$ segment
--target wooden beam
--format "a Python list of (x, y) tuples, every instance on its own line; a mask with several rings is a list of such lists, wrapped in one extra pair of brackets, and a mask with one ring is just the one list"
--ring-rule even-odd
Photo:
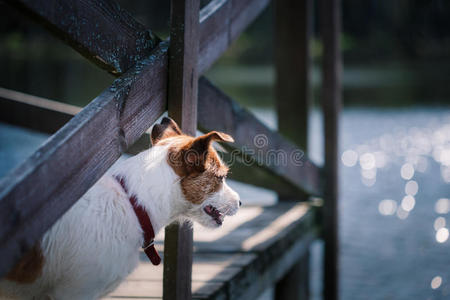
[(30, 128), (43, 132), (53, 134), (62, 127), (76, 114), (81, 110), (81, 108), (74, 106), (45, 99), (11, 90), (0, 88), (0, 121), (14, 125)]
[(6, 273), (14, 264), (42, 235), (50, 226), (84, 194), (118, 158), (125, 149), (139, 138), (166, 109), (167, 89), (167, 43), (161, 43), (151, 57), (141, 62), (103, 92), (72, 119), (21, 165), (0, 181), (0, 219), (2, 223), (0, 230), (0, 276)]
[(125, 72), (139, 61), (147, 57), (160, 41), (152, 32), (133, 19), (131, 15), (120, 7), (117, 2), (110, 0), (84, 0), (80, 1), (60, 0), (7, 0), (6, 2), (44, 26), (56, 36), (67, 43), (86, 58), (115, 75), (119, 75)]
[[(7, 89), (0, 88), (0, 122), (4, 122), (9, 124), (23, 127), (50, 134), (54, 134), (75, 116), (83, 108), (76, 106), (67, 104)], [(142, 136), (126, 149), (126, 154), (135, 155), (149, 148), (150, 146), (150, 135), (145, 132)]]
[(309, 194), (316, 195), (321, 195), (320, 169), (304, 154), (304, 152), (281, 136), (276, 132), (272, 131), (247, 111), (214, 86), (206, 79), (202, 77), (199, 81), (198, 121), (200, 129), (206, 131), (212, 129), (219, 130), (228, 133), (233, 136), (235, 142), (232, 146), (238, 150), (236, 155), (243, 153), (253, 159), (247, 165), (253, 165), (255, 160), (259, 166), (266, 168), (276, 176), (280, 176), (288, 182), (296, 186), (300, 189)]
[[(197, 73), (199, 38), (199, 18), (200, 0), (171, 0), (171, 23), (169, 56), (168, 111), (170, 116), (180, 125), (183, 132), (195, 137), (197, 124), (198, 71)], [(172, 224), (166, 227), (164, 244), (165, 248), (164, 255), (163, 300), (169, 300), (192, 299), (192, 268), (193, 234), (192, 226), (188, 223)]]
[(339, 295), (339, 257), (338, 234), (339, 230), (338, 213), (338, 149), (339, 141), (338, 137), (339, 127), (339, 114), (341, 103), (341, 90), (340, 85), (341, 63), (339, 40), (340, 40), (340, 0), (320, 0), (320, 7), (321, 32), (323, 44), (322, 95), (322, 101), (324, 125), (325, 145), (324, 186), (323, 229), (325, 243), (324, 258), (324, 295), (325, 299), (338, 299)]

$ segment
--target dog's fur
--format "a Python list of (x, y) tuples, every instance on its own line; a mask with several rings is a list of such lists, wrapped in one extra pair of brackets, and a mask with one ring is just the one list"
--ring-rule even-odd
[[(220, 227), (225, 215), (232, 215), (236, 213), (240, 204), (239, 195), (226, 184), (224, 179), (228, 170), (210, 144), (214, 140), (231, 142), (232, 138), (226, 134), (213, 131), (208, 134), (195, 138), (183, 134), (175, 122), (165, 117), (160, 124), (155, 125), (152, 131), (152, 148), (124, 161), (108, 172), (50, 229), (28, 255), (24, 257), (0, 284), (0, 299), (58, 299), (83, 300), (96, 299), (114, 290), (138, 264), (139, 250), (143, 242), (143, 234), (137, 218), (129, 200), (131, 194), (135, 194), (139, 204), (144, 207), (150, 217), (155, 233), (171, 222), (176, 221), (194, 220), (207, 227)], [(128, 195), (114, 177), (119, 176), (125, 179), (128, 191)]]

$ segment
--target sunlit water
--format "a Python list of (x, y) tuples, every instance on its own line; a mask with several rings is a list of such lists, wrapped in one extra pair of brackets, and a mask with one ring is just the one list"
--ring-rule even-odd
[[(407, 110), (350, 109), (343, 112), (341, 119), (340, 154), (340, 191), (341, 293), (342, 299), (450, 299), (450, 242), (449, 238), (450, 218), (450, 109), (420, 109)], [(33, 151), (45, 140), (45, 136), (2, 124), (0, 128), (0, 176), (4, 175)], [(323, 151), (321, 133), (320, 117), (317, 112), (312, 115), (310, 157), (321, 164)], [(272, 112), (257, 109), (256, 114), (273, 128), (276, 123)], [(244, 187), (242, 191), (251, 203), (253, 191)], [(265, 194), (266, 204), (271, 202), (274, 194)], [(316, 290), (318, 285), (313, 281)]]

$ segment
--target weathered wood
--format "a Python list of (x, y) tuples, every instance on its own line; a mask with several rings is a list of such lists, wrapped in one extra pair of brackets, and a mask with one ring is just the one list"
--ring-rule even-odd
[[(193, 299), (254, 299), (269, 286), (278, 280), (298, 262), (307, 260), (308, 250), (311, 243), (317, 237), (318, 231), (316, 227), (316, 211), (311, 209), (307, 204), (281, 203), (271, 207), (244, 207), (240, 209), (237, 215), (226, 219), (222, 227), (213, 231), (195, 225), (194, 243), (196, 251), (193, 260), (193, 272), (192, 279)], [(139, 266), (116, 291), (108, 297), (161, 298), (161, 292), (162, 268), (151, 265), (143, 254)], [(305, 275), (303, 271), (297, 282), (305, 282)], [(164, 237), (158, 236), (158, 243)]]
[[(258, 164), (269, 169), (274, 174), (283, 178), (309, 194), (321, 195), (320, 182), (320, 170), (314, 163), (310, 161), (303, 151), (299, 149), (275, 132), (271, 130), (259, 121), (251, 114), (211, 84), (209, 81), (202, 77), (199, 81), (199, 92), (198, 119), (199, 127), (204, 130), (213, 128), (228, 133), (233, 136), (235, 142), (232, 146), (253, 159), (248, 163), (251, 164), (256, 160)], [(221, 112), (216, 114), (210, 112)]]
[(324, 125), (325, 147), (324, 184), (323, 230), (325, 243), (324, 258), (324, 293), (325, 299), (338, 299), (339, 295), (339, 257), (338, 234), (339, 230), (338, 213), (338, 149), (339, 141), (338, 137), (339, 125), (339, 114), (341, 103), (341, 93), (340, 82), (341, 64), (339, 40), (340, 36), (340, 0), (335, 0), (329, 1), (323, 0), (320, 3), (321, 34), (324, 48), (323, 57), (322, 101)]
[(177, 0), (172, 0), (171, 7), (171, 26), (170, 37), (169, 60), (169, 95), (168, 106), (169, 114), (181, 127), (184, 132), (191, 135), (195, 135), (197, 122), (198, 75), (197, 69), (199, 42), (199, 9), (200, 3), (196, 0), (189, 0), (185, 1)]
[[(312, 23), (312, 0), (275, 0), (275, 35), (276, 105), (278, 125), (278, 131), (299, 147), (308, 151), (308, 129), (310, 102), (310, 38)], [(278, 300), (287, 299), (309, 299), (309, 256), (305, 255), (302, 261), (297, 262), (276, 284), (274, 298)], [(308, 195), (299, 194), (298, 198), (308, 199)], [(286, 199), (285, 195), (279, 194), (280, 201)]]
[(15, 125), (29, 128), (48, 133), (54, 133), (63, 126), (77, 113), (81, 110), (81, 108), (66, 104), (48, 100), (19, 92), (6, 89), (0, 88), (0, 121)]
[[(276, 192), (285, 199), (292, 199), (296, 196), (303, 193), (301, 189), (284, 178), (277, 176), (267, 168), (261, 167), (252, 159), (248, 157), (245, 158), (241, 156), (235, 156), (233, 151), (230, 148), (230, 152), (220, 153), (223, 160), (226, 164), (231, 166), (231, 172), (229, 173), (228, 178), (259, 187), (272, 190)], [(247, 163), (251, 161), (251, 166)]]
[[(7, 0), (8, 3), (45, 26), (54, 34), (91, 61), (115, 75), (122, 74), (140, 60), (148, 56), (161, 40), (136, 21), (114, 1), (108, 0), (95, 1), (89, 0), (78, 1), (58, 0), (45, 1), (41, 0)], [(201, 10), (199, 17), (200, 25), (200, 40), (199, 55), (202, 59), (198, 63), (198, 73), (201, 74), (209, 68), (227, 49), (230, 45), (263, 10), (271, 2), (267, 0), (213, 0)]]
[[(195, 136), (197, 125), (198, 71), (197, 73), (199, 38), (199, 20), (200, 0), (171, 0), (171, 18), (169, 60), (168, 106), (169, 115), (180, 125), (183, 132)], [(192, 268), (193, 234), (192, 227), (187, 223), (182, 224), (172, 224), (166, 227), (164, 262), (163, 293), (163, 300), (192, 299), (191, 280)]]
[(56, 36), (68, 44), (85, 57), (99, 66), (116, 75), (122, 74), (139, 61), (147, 57), (160, 41), (151, 31), (146, 29), (143, 25), (134, 20), (130, 14), (124, 10), (113, 0), (81, 0), (77, 1), (63, 0), (7, 0), (6, 2), (33, 19), (42, 24)]
[(309, 251), (306, 251), (305, 253), (295, 265), (276, 283), (274, 299), (282, 300), (287, 299), (306, 300), (310, 299), (309, 288), (310, 265), (309, 256)]
[(200, 58), (198, 68), (200, 74), (205, 71), (226, 51), (231, 44), (266, 7), (271, 2), (268, 0), (213, 0), (201, 10), (200, 15)]
[(0, 182), (0, 219), (2, 223), (0, 230), (0, 276), (5, 273), (68, 208), (85, 193), (114, 162), (126, 148), (139, 138), (142, 134), (164, 111), (166, 106), (167, 76), (167, 45), (162, 42), (149, 59), (142, 61), (114, 83), (73, 118), (28, 159)]

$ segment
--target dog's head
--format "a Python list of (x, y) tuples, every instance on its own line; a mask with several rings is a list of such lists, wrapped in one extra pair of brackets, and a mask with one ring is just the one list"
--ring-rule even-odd
[(169, 118), (163, 118), (160, 124), (156, 124), (152, 129), (151, 138), (153, 145), (167, 145), (169, 149), (167, 159), (168, 163), (179, 177), (184, 200), (189, 205), (185, 216), (194, 220), (207, 227), (216, 227), (221, 226), (225, 216), (235, 214), (240, 206), (240, 199), (238, 194), (227, 185), (225, 181), (228, 172), (228, 168), (221, 160), (212, 145), (212, 141), (232, 142), (234, 141), (232, 137), (224, 133), (213, 131), (201, 136), (195, 138), (184, 134), (173, 120)]

